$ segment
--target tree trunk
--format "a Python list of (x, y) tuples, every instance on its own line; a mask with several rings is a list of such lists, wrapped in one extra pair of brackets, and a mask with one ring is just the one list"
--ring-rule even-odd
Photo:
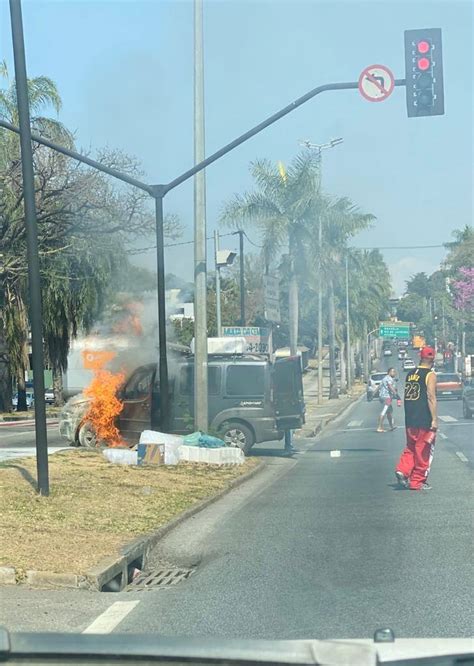
[(330, 277), (328, 287), (329, 287), (328, 300), (328, 322), (329, 344), (329, 359), (330, 381), (329, 399), (338, 399), (338, 391), (336, 369), (336, 357), (335, 318), (334, 285), (332, 280)]
[(17, 390), (18, 396), (17, 407), (16, 412), (22, 412), (27, 411), (28, 407), (27, 405), (26, 394), (25, 374), (24, 370), (20, 370), (17, 377)]
[(292, 266), (289, 285), (289, 327), (290, 349), (290, 354), (293, 356), (297, 355), (298, 327), (299, 306), (298, 299), (298, 287), (296, 275)]
[(298, 283), (295, 268), (295, 254), (296, 250), (293, 235), (290, 230), (288, 238), (289, 242), (289, 256), (290, 266), (289, 289), (289, 331), (290, 353), (293, 356), (297, 355), (298, 335), (299, 313), (299, 306)]
[(0, 412), (12, 412), (12, 383), (8, 351), (5, 341), (1, 333), (0, 334)]
[(54, 403), (56, 407), (60, 407), (64, 405), (63, 388), (63, 375), (61, 370), (53, 367), (53, 385), (54, 397), (55, 401)]
[(346, 358), (347, 348), (344, 340), (340, 345), (340, 392), (343, 394), (347, 393), (348, 388), (347, 381), (347, 367)]

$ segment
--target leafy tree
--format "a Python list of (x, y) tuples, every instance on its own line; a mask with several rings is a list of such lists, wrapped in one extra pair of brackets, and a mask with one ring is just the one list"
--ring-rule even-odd
[(428, 299), (431, 294), (431, 289), (430, 280), (424, 272), (420, 272), (412, 276), (406, 283), (406, 294), (415, 294), (423, 298)]

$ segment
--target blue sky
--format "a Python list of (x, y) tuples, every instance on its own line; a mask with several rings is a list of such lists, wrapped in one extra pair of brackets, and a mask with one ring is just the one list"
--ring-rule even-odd
[[(472, 5), (469, 1), (421, 2), (379, 0), (374, 2), (266, 1), (204, 0), (205, 28), (206, 144), (208, 154), (316, 85), (333, 81), (355, 81), (364, 67), (376, 62), (388, 65), (398, 79), (404, 77), (403, 31), (410, 28), (442, 27), (443, 37), (446, 115), (438, 118), (407, 119), (404, 88), (397, 88), (389, 100), (376, 104), (367, 103), (356, 90), (324, 93), (207, 169), (208, 235), (212, 234), (221, 205), (233, 194), (253, 187), (248, 168), (251, 160), (259, 156), (288, 163), (299, 149), (298, 140), (305, 137), (319, 144), (341, 135), (345, 144), (324, 153), (323, 187), (333, 195), (346, 195), (379, 220), (371, 230), (356, 237), (355, 246), (433, 245), (448, 241), (452, 230), (472, 222)], [(57, 82), (64, 104), (59, 118), (76, 133), (78, 146), (98, 148), (109, 144), (140, 158), (150, 182), (166, 182), (191, 166), (193, 157), (193, 7), (191, 0), (141, 2), (137, 1), (22, 0), (29, 76), (48, 75)], [(395, 292), (400, 292), (406, 279), (417, 270), (434, 271), (444, 254), (443, 250), (404, 250), (384, 253), (394, 276)], [(179, 214), (185, 227), (183, 240), (192, 239), (192, 182), (167, 195), (165, 210)], [(167, 270), (192, 279), (192, 246), (167, 250)], [(8, 2), (0, 0), (0, 56), (13, 70)], [(141, 257), (144, 264), (154, 266), (153, 251)], [(236, 242), (226, 240), (225, 245), (233, 250)]]

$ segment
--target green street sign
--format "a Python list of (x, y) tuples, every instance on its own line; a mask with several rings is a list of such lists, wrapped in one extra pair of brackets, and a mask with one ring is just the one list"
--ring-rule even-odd
[(410, 339), (410, 326), (385, 325), (381, 325), (379, 329), (379, 336), (385, 338)]

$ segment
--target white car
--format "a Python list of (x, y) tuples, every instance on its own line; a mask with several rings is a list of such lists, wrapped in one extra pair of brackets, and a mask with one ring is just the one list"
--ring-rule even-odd
[(367, 401), (372, 401), (373, 397), (376, 390), (387, 373), (385, 372), (380, 372), (371, 374), (367, 386)]
[(403, 364), (403, 369), (405, 370), (409, 370), (416, 369), (416, 365), (414, 361), (411, 359), (406, 359)]
[(403, 360), (406, 359), (407, 354), (406, 351), (407, 350), (401, 349), (398, 353), (398, 358), (399, 360)]
[[(31, 409), (34, 405), (34, 396), (33, 392), (27, 390), (26, 395), (26, 399), (27, 409)], [(17, 393), (13, 396), (12, 401), (12, 406), (16, 409), (18, 405), (18, 393)]]
[(386, 357), (392, 356), (392, 350), (390, 349), (386, 349), (383, 351), (383, 355)]

